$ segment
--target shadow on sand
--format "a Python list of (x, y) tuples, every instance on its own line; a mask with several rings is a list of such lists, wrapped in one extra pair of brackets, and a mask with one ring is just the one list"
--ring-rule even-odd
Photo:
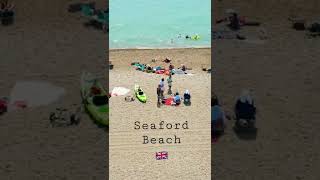
[(239, 139), (246, 140), (255, 140), (257, 137), (258, 130), (257, 128), (245, 129), (241, 129), (235, 126), (234, 125), (233, 130)]

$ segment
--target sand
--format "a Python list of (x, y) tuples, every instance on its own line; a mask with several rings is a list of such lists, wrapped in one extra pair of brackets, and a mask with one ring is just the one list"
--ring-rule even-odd
[[(210, 67), (210, 49), (166, 49), (156, 50), (112, 50), (110, 53), (110, 59), (114, 65), (114, 69), (109, 72), (110, 83), (109, 88), (120, 86), (128, 88), (132, 90), (130, 94), (133, 93), (134, 84), (139, 84), (146, 93), (148, 97), (147, 103), (143, 104), (137, 100), (130, 102), (126, 102), (123, 96), (119, 96), (110, 98), (110, 123), (109, 142), (110, 140), (109, 153), (110, 179), (173, 179), (210, 179), (210, 103), (210, 90), (211, 74), (201, 70), (201, 65)], [(179, 66), (182, 62), (188, 67), (192, 67), (193, 76), (183, 75), (173, 75), (173, 92), (179, 91), (182, 95), (185, 89), (189, 89), (192, 97), (192, 106), (187, 106), (182, 105), (178, 107), (166, 106), (157, 107), (156, 87), (163, 75), (151, 74), (135, 70), (130, 64), (133, 60), (137, 60), (143, 63), (148, 63), (153, 66), (164, 64), (160, 61), (167, 57), (171, 58), (174, 65)], [(142, 123), (153, 123), (157, 124), (161, 121), (172, 123), (183, 123), (187, 120), (189, 124), (189, 129), (169, 130), (135, 130), (134, 122), (138, 121)], [(175, 135), (181, 138), (181, 144), (168, 144), (164, 145), (158, 144), (154, 145), (148, 144), (143, 144), (143, 135), (147, 135), (150, 137), (161, 137), (166, 138)], [(169, 160), (155, 160), (155, 153), (160, 151), (168, 151), (169, 156)], [(158, 60), (155, 64), (150, 62), (154, 57)]]
[[(66, 95), (53, 104), (36, 108), (29, 108), (5, 114), (0, 116), (0, 179), (50, 179), (54, 180), (61, 179), (107, 179), (107, 134), (104, 129), (98, 128), (86, 114), (82, 114), (82, 119), (78, 127), (61, 127), (51, 128), (49, 121), (49, 113), (57, 107), (65, 107), (69, 108), (72, 104), (81, 102), (79, 88), (81, 71), (85, 70), (99, 74), (105, 79), (107, 38), (102, 32), (82, 26), (87, 21), (78, 14), (67, 13), (68, 4), (76, 1), (57, 1), (28, 0), (24, 1), (15, 1), (16, 9), (16, 20), (14, 25), (8, 27), (0, 26), (0, 47), (1, 51), (0, 74), (0, 96), (9, 96), (11, 90), (17, 81), (30, 80), (48, 82), (65, 89)], [(97, 1), (97, 7), (103, 7), (104, 1)]]
[[(234, 121), (228, 121), (226, 134), (220, 138), (218, 143), (213, 145), (213, 179), (225, 180), (238, 179), (273, 179), (277, 180), (290, 179), (303, 179), (314, 180), (319, 178), (319, 137), (319, 109), (317, 105), (320, 99), (319, 94), (319, 84), (316, 77), (320, 77), (319, 68), (319, 51), (320, 39), (306, 39), (304, 32), (299, 32), (291, 29), (291, 23), (287, 20), (289, 16), (296, 16), (312, 20), (318, 17), (319, 1), (239, 1), (215, 1), (215, 18), (223, 16), (224, 9), (233, 8), (241, 14), (253, 20), (262, 21), (262, 27), (246, 27), (242, 31), (249, 39), (260, 40), (260, 44), (244, 42), (233, 40), (220, 40), (214, 42), (213, 64), (215, 68), (213, 75), (213, 90), (218, 96), (227, 112), (231, 112), (236, 99), (244, 88), (253, 90), (258, 110), (257, 119), (258, 134), (256, 140), (239, 139), (232, 130)], [(262, 41), (258, 38), (260, 29), (265, 29), (269, 37), (266, 41)]]

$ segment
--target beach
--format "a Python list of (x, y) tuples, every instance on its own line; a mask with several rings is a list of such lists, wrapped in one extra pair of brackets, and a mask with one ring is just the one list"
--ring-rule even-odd
[[(233, 120), (228, 121), (226, 132), (212, 147), (213, 152), (212, 167), (213, 179), (225, 180), (236, 179), (273, 179), (277, 180), (290, 179), (303, 179), (314, 180), (319, 178), (319, 142), (319, 118), (320, 114), (317, 105), (319, 101), (319, 84), (316, 77), (319, 77), (319, 48), (320, 38), (306, 39), (304, 31), (294, 31), (288, 18), (294, 16), (304, 18), (309, 21), (316, 20), (319, 1), (297, 1), (215, 1), (214, 16), (218, 19), (225, 15), (224, 11), (229, 8), (235, 9), (240, 15), (262, 23), (261, 27), (243, 27), (240, 32), (247, 36), (247, 40), (215, 40), (213, 57), (213, 91), (218, 97), (227, 114), (232, 115), (233, 105), (243, 89), (252, 89), (257, 109), (257, 123), (258, 133), (255, 140), (239, 139), (232, 129), (234, 122)], [(267, 33), (268, 39), (259, 38), (261, 30)], [(213, 28), (219, 28), (217, 24)]]
[[(0, 116), (0, 175), (1, 179), (46, 179), (50, 180), (65, 179), (107, 179), (107, 163), (108, 159), (107, 152), (107, 132), (102, 128), (97, 127), (86, 113), (81, 113), (81, 121), (78, 126), (56, 127), (51, 127), (49, 116), (57, 107), (65, 107), (69, 109), (74, 104), (81, 105), (80, 89), (80, 77), (83, 70), (98, 74), (105, 81), (107, 64), (106, 60), (107, 40), (107, 35), (101, 31), (84, 27), (83, 24), (88, 21), (78, 13), (68, 13), (67, 8), (70, 3), (76, 3), (81, 1), (35, 1), (27, 0), (25, 1), (15, 1), (16, 18), (13, 25), (0, 27), (0, 44), (1, 54), (0, 73), (1, 79), (0, 96), (9, 96), (11, 90), (17, 81), (45, 81), (65, 89), (66, 94), (50, 105), (33, 108), (28, 108), (6, 113)], [(106, 8), (105, 1), (96, 1), (96, 8)], [(106, 87), (107, 82), (103, 82)]]
[[(114, 65), (114, 69), (110, 70), (109, 75), (110, 80), (109, 85), (110, 91), (115, 87), (124, 87), (131, 90), (127, 95), (135, 96), (133, 91), (134, 85), (137, 84), (144, 90), (148, 98), (146, 103), (139, 102), (137, 98), (132, 102), (125, 102), (125, 96), (115, 96), (110, 98), (110, 128), (109, 137), (110, 143), (109, 150), (109, 157), (110, 179), (157, 179), (210, 179), (210, 110), (210, 94), (211, 74), (204, 71), (202, 71), (202, 67), (210, 68), (211, 48), (195, 49), (182, 49), (134, 49), (110, 50), (110, 60)], [(159, 65), (166, 68), (169, 65), (161, 61), (166, 58), (170, 58), (172, 63), (176, 68), (183, 64), (193, 69), (187, 72), (192, 73), (192, 75), (172, 75), (173, 85), (172, 90), (174, 94), (177, 90), (182, 95), (187, 88), (191, 95), (191, 106), (186, 106), (182, 104), (177, 107), (163, 105), (157, 108), (157, 100), (156, 87), (163, 76), (166, 80), (167, 76), (152, 73), (148, 73), (135, 70), (130, 64), (137, 61), (155, 66)], [(188, 129), (156, 129), (138, 130), (134, 129), (136, 120), (141, 123), (154, 123), (158, 128), (161, 121), (174, 124), (178, 123), (182, 124), (188, 121)], [(152, 143), (144, 144), (143, 136), (159, 138), (172, 138), (174, 135), (180, 138), (181, 143), (171, 144), (150, 144)], [(155, 160), (155, 153), (160, 151), (168, 151), (168, 160)], [(155, 58), (155, 62), (150, 61)]]

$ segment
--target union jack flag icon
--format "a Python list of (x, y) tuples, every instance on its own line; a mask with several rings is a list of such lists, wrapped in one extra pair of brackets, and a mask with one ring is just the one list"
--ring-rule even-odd
[(156, 152), (156, 160), (163, 160), (168, 159), (168, 152), (164, 151), (160, 152)]

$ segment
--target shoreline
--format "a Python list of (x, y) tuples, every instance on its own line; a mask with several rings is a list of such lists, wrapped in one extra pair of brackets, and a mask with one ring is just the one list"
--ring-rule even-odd
[(119, 51), (126, 50), (130, 51), (135, 50), (174, 50), (189, 49), (211, 49), (211, 46), (207, 46), (209, 47), (167, 47), (151, 48), (146, 47), (132, 48), (109, 48), (109, 51)]

